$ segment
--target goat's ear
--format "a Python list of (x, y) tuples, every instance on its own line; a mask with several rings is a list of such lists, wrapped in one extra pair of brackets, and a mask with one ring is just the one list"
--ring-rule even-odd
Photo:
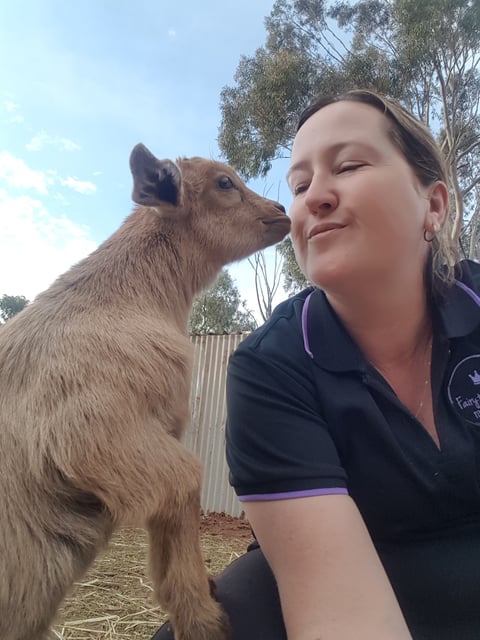
[(132, 198), (135, 203), (146, 206), (157, 206), (166, 202), (174, 205), (178, 204), (180, 199), (181, 175), (179, 168), (172, 160), (158, 160), (141, 142), (135, 146), (130, 155), (130, 167), (133, 178), (133, 185)]

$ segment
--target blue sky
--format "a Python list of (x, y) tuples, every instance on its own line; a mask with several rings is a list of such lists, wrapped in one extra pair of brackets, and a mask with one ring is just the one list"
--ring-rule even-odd
[[(131, 180), (128, 164), (129, 153), (137, 142), (144, 142), (158, 157), (203, 156), (220, 159), (217, 138), (220, 121), (219, 103), (221, 87), (232, 84), (241, 54), (252, 55), (265, 41), (264, 17), (270, 13), (274, 0), (187, 0), (172, 2), (162, 0), (25, 0), (18, 2), (3, 2), (0, 11), (0, 266), (0, 294), (23, 295), (31, 299), (71, 265), (88, 254), (119, 226), (132, 209)], [(287, 165), (280, 162), (266, 180), (252, 182), (249, 187), (290, 204), (284, 177)], [(244, 262), (229, 268), (243, 296), (255, 311), (252, 267)]]

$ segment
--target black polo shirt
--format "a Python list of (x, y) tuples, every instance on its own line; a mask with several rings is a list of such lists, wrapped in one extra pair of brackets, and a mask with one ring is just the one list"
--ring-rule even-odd
[(415, 640), (472, 640), (480, 638), (480, 265), (465, 261), (457, 267), (457, 282), (449, 289), (445, 300), (435, 309), (432, 366), (432, 391), (440, 449), (410, 411), (400, 402), (386, 380), (366, 360), (337, 317), (322, 290), (310, 288), (280, 305), (266, 324), (242, 342), (230, 360), (227, 383), (227, 458), (231, 472), (231, 482), (241, 500), (269, 500), (330, 493), (348, 493), (358, 506), (394, 588)]

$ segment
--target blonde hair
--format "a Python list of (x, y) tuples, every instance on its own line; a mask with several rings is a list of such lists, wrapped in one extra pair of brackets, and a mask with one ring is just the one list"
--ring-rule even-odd
[[(355, 89), (333, 97), (322, 97), (316, 100), (303, 111), (298, 122), (297, 131), (315, 113), (329, 104), (344, 101), (358, 102), (371, 106), (384, 114), (390, 124), (388, 133), (393, 143), (400, 151), (422, 185), (427, 186), (439, 180), (448, 184), (448, 175), (444, 157), (429, 128), (417, 119), (396, 101), (384, 97), (369, 90)], [(458, 247), (451, 239), (452, 218), (448, 214), (442, 227), (432, 240), (430, 256), (426, 266), (426, 278), (433, 288), (433, 292), (439, 292), (446, 285), (452, 284), (454, 280), (454, 266), (458, 259)]]

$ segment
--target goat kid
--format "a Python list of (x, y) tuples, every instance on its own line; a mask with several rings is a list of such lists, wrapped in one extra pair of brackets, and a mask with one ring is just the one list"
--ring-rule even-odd
[(189, 396), (192, 347), (187, 336), (187, 323), (194, 295), (208, 286), (225, 264), (243, 258), (282, 239), (289, 231), (289, 220), (282, 205), (251, 192), (229, 166), (205, 159), (158, 160), (141, 144), (132, 149), (130, 164), (134, 180), (133, 199), (138, 206), (118, 230), (96, 250), (60, 277), (19, 314), (7, 322), (0, 331), (0, 640), (45, 640), (65, 593), (84, 573), (117, 527), (130, 524), (145, 525), (149, 534), (150, 568), (158, 601), (169, 614), (178, 640), (225, 640), (228, 636), (228, 621), (212, 595), (199, 544), (199, 528), (201, 471), (199, 462), (178, 441), (189, 420)]

